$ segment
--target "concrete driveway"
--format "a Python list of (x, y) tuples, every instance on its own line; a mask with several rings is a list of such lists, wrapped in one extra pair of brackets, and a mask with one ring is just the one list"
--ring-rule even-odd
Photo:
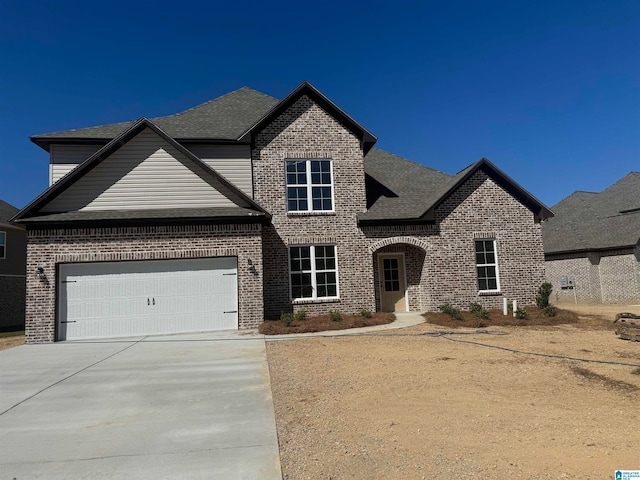
[(93, 342), (71, 342), (42, 345), (25, 345), (0, 352), (0, 479), (36, 479), (282, 479), (264, 339), (236, 334), (213, 333)]

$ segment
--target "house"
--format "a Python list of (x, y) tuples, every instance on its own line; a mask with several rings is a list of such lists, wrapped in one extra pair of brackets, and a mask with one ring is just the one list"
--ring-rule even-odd
[(576, 191), (553, 207), (555, 217), (543, 223), (543, 239), (545, 254), (545, 267), (548, 280), (553, 284), (555, 300), (559, 302), (622, 304), (640, 304), (640, 172), (632, 172), (600, 193)]
[(26, 232), (24, 227), (9, 223), (9, 219), (17, 213), (18, 209), (0, 199), (0, 331), (19, 329), (24, 328), (25, 320), (25, 295), (26, 285), (25, 280), (26, 258)]
[(529, 305), (545, 276), (540, 221), (552, 215), (548, 209), (485, 158), (454, 175), (444, 174), (374, 148), (376, 137), (306, 81), (281, 101), (245, 87), (175, 115), (33, 136), (31, 141), (50, 152), (50, 187), (14, 217), (28, 231), (27, 342), (256, 327), (266, 318), (279, 318), (281, 312), (306, 310), (310, 315), (335, 310), (351, 314), (362, 310), (411, 311), (433, 310), (445, 303), (467, 308), (471, 301), (490, 307), (501, 307), (503, 295)]

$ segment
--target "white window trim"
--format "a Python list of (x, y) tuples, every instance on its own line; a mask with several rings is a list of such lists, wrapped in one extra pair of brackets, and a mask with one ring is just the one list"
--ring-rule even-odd
[[(333, 163), (332, 159), (326, 158), (314, 158), (310, 159), (294, 158), (287, 158), (284, 163), (285, 179), (285, 205), (287, 213), (291, 215), (330, 214), (335, 213), (335, 184), (333, 174)], [(312, 189), (314, 185), (311, 182), (311, 161), (329, 161), (331, 182), (330, 186), (331, 190), (331, 202), (332, 208), (329, 210), (313, 210), (313, 204)], [(308, 210), (289, 210), (288, 199), (288, 187), (306, 187), (307, 191), (307, 200)], [(305, 162), (305, 170), (307, 178), (307, 184), (289, 184), (287, 181), (287, 162)], [(327, 185), (315, 185), (316, 187)]]
[(4, 248), (3, 249), (2, 256), (1, 254), (0, 259), (6, 259), (7, 255), (7, 232), (5, 231), (1, 231), (0, 229), (0, 234), (4, 234), (4, 241), (0, 245), (3, 245)]
[[(340, 297), (339, 270), (338, 259), (338, 248), (336, 244), (325, 243), (321, 244), (304, 244), (288, 245), (288, 262), (289, 292), (291, 303), (318, 303), (338, 301)], [(335, 261), (336, 287), (336, 295), (327, 297), (317, 297), (316, 271), (315, 260), (315, 247), (321, 247), (323, 246), (330, 246), (334, 247)], [(292, 293), (292, 287), (291, 278), (293, 273), (304, 273), (306, 272), (310, 272), (312, 281), (312, 297), (293, 298)], [(296, 247), (310, 247), (311, 261), (311, 270), (307, 271), (304, 270), (292, 272), (291, 267), (291, 258), (290, 249)], [(334, 270), (323, 270), (329, 272)]]
[[(478, 282), (478, 267), (482, 267), (491, 266), (495, 267), (496, 277), (496, 289), (483, 290), (479, 289), (478, 292), (480, 294), (498, 294), (501, 292), (501, 288), (499, 266), (499, 262), (497, 250), (497, 243), (495, 238), (474, 238), (474, 258), (475, 270), (476, 282)], [(479, 264), (476, 260), (476, 253), (475, 242), (477, 241), (491, 241), (493, 245), (493, 250), (495, 261), (494, 263)]]

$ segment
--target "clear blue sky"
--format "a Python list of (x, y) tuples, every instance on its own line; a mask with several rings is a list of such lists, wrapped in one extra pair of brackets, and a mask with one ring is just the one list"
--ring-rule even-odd
[(0, 8), (0, 198), (21, 208), (46, 188), (48, 179), (48, 154), (29, 141), (29, 135), (175, 113), (246, 85), (281, 99), (303, 80), (308, 80), (379, 138), (377, 147), (452, 174), (485, 156), (549, 206), (576, 190), (600, 191), (631, 171), (640, 171), (640, 0), (523, 1), (366, 1), (284, 2), (270, 1), (180, 2), (111, 0), (107, 2), (2, 0)]

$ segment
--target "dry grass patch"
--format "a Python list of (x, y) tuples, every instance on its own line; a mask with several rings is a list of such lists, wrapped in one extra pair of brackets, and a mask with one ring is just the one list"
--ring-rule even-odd
[(294, 319), (287, 325), (288, 321), (276, 320), (268, 320), (261, 324), (259, 328), (259, 332), (266, 335), (272, 335), (302, 333), (307, 333), (355, 328), (388, 324), (395, 320), (395, 315), (388, 313), (377, 312), (379, 313), (372, 313), (370, 317), (362, 315), (350, 315), (340, 314), (340, 320), (333, 320), (329, 314), (320, 316), (308, 317), (301, 319)]
[(571, 369), (575, 374), (590, 381), (603, 386), (606, 388), (610, 388), (629, 393), (634, 393), (640, 391), (640, 387), (620, 380), (616, 380), (604, 375), (598, 374), (586, 368), (576, 366), (572, 366)]
[(24, 344), (25, 337), (24, 335), (24, 331), (16, 331), (14, 332), (0, 332), (0, 350), (4, 350), (7, 349)]

